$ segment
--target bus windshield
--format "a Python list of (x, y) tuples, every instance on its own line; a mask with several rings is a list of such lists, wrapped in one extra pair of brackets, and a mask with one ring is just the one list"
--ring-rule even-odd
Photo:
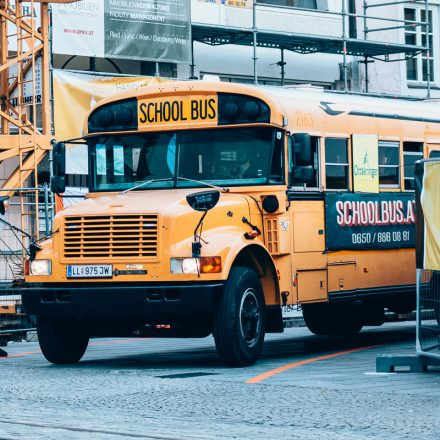
[[(280, 184), (284, 182), (283, 162), (283, 136), (281, 131), (268, 127), (250, 127), (244, 128), (157, 132), (114, 135), (103, 135), (87, 139), (91, 157), (91, 191), (112, 191), (125, 190), (137, 186), (143, 190), (164, 188), (204, 186), (193, 180), (207, 182), (214, 185), (225, 186)], [(148, 185), (138, 185), (151, 180)]]

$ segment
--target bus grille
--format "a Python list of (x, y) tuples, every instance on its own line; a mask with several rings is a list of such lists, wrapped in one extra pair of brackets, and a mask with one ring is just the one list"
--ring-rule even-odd
[(68, 259), (77, 258), (97, 258), (101, 259), (122, 257), (135, 259), (142, 258), (153, 259), (157, 258), (158, 246), (158, 216), (154, 213), (144, 215), (85, 216), (67, 216), (64, 220), (64, 258)]

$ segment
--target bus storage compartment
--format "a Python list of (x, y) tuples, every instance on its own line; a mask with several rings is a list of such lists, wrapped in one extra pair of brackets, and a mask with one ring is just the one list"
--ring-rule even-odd
[(297, 271), (297, 285), (298, 303), (306, 302), (319, 301), (327, 300), (327, 270), (324, 268), (311, 268), (309, 269), (301, 269)]
[(323, 202), (319, 201), (309, 201), (305, 202), (295, 202), (293, 208), (293, 229), (295, 233), (294, 236), (294, 253), (311, 252), (323, 252), (325, 249), (325, 236), (324, 232), (325, 228), (324, 223), (324, 209)]
[(348, 260), (334, 261), (329, 261), (327, 269), (328, 271), (328, 292), (334, 292), (352, 290), (356, 289), (356, 265), (357, 263), (355, 259)]

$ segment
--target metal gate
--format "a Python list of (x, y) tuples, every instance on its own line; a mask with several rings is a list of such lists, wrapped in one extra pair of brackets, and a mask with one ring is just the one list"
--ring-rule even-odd
[(440, 242), (438, 233), (440, 229), (440, 218), (438, 214), (440, 206), (440, 159), (425, 159), (416, 163), (415, 174), (416, 198), (416, 249), (417, 271), (417, 316), (416, 339), (416, 355), (440, 360)]
[(417, 274), (417, 317), (416, 340), (416, 349), (417, 355), (421, 355), (440, 359), (440, 271), (436, 271), (423, 269), (418, 269)]
[(43, 238), (49, 235), (52, 229), (53, 211), (53, 197), (48, 187), (45, 185), (38, 188), (21, 189), (15, 190), (9, 201), (9, 207), (5, 214), (0, 218), (13, 225), (24, 230), (24, 234), (18, 231), (4, 223), (0, 221), (0, 339), (6, 335), (11, 339), (13, 335), (21, 336), (25, 331), (35, 327), (32, 318), (24, 314), (21, 304), (20, 286), (24, 277), (24, 261), (28, 256), (29, 236)]

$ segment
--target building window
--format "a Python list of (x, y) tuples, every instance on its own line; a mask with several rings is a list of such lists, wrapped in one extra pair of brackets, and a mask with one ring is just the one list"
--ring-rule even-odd
[[(416, 81), (428, 81), (427, 66), (428, 61), (426, 51), (406, 61), (407, 80)], [(405, 44), (426, 46), (427, 42), (426, 37), (425, 27), (420, 25), (412, 27), (410, 23), (406, 29), (405, 27)], [(434, 45), (433, 32), (433, 12), (428, 10), (428, 17), (430, 25), (429, 39), (430, 55), (430, 80), (435, 81), (436, 77), (434, 68), (435, 64), (435, 59), (436, 53)], [(414, 22), (414, 21), (425, 22), (426, 18), (426, 10), (419, 8), (404, 8), (404, 17), (405, 21)]]
[(348, 145), (348, 140), (339, 138), (326, 138), (325, 143), (326, 178), (326, 188), (339, 190), (342, 189), (348, 189), (349, 177)]
[(307, 9), (318, 10), (328, 10), (328, 0), (259, 0), (258, 4), (263, 4), (268, 5), (286, 7), (294, 7)]
[(414, 172), (415, 162), (418, 160), (423, 159), (423, 142), (403, 142), (403, 150), (404, 172), (404, 190), (415, 190), (414, 176)]
[(379, 183), (381, 187), (399, 187), (399, 180), (400, 176), (399, 169), (400, 164), (399, 151), (400, 142), (391, 141), (379, 141)]

